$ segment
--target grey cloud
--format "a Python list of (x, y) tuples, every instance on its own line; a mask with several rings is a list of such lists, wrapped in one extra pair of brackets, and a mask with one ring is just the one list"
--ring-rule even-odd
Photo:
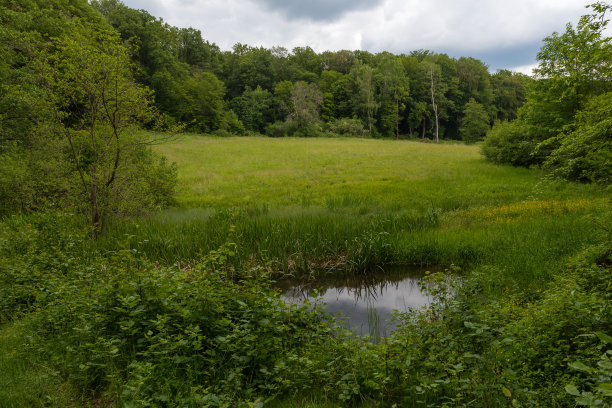
[(526, 44), (517, 46), (503, 47), (492, 49), (459, 53), (450, 51), (448, 55), (459, 56), (470, 56), (479, 59), (489, 66), (489, 70), (492, 72), (502, 69), (532, 64), (536, 61), (536, 56), (542, 45), (542, 41), (536, 41)]
[(337, 19), (346, 13), (351, 11), (372, 9), (383, 3), (384, 0), (289, 0), (256, 0), (257, 3), (261, 4), (270, 10), (279, 11), (287, 17), (293, 19), (307, 19), (317, 21), (332, 21)]
[(516, 47), (497, 50), (486, 53), (482, 53), (481, 58), (488, 64), (493, 71), (504, 68), (513, 67), (532, 64), (536, 61), (536, 57), (542, 45), (541, 41), (520, 47)]

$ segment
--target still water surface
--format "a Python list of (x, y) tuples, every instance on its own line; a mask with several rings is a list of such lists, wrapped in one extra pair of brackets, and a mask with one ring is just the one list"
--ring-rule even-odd
[(430, 303), (431, 299), (420, 290), (419, 282), (427, 270), (438, 270), (433, 268), (393, 267), (365, 276), (352, 276), (340, 278), (323, 278), (308, 282), (302, 282), (294, 280), (286, 280), (279, 282), (275, 285), (281, 289), (283, 298), (288, 302), (298, 302), (308, 299), (324, 305), (324, 309), (338, 319), (343, 321), (344, 325), (360, 335), (369, 335), (374, 338), (385, 337), (395, 328), (395, 324), (391, 317), (392, 311), (397, 310), (403, 313), (411, 308), (419, 308)]

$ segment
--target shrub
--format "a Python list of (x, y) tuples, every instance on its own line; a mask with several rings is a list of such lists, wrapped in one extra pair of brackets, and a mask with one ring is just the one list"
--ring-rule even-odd
[(96, 252), (91, 250), (87, 244), (90, 229), (85, 227), (76, 216), (49, 209), (45, 212), (41, 212), (26, 216), (13, 216), (0, 223), (0, 322), (16, 319), (36, 307), (43, 306), (54, 297), (58, 286), (80, 274), (92, 264), (97, 256)]
[(485, 138), (482, 148), (482, 152), (489, 161), (499, 164), (510, 164), (516, 166), (523, 166), (527, 167), (538, 162), (532, 155), (537, 143), (528, 133), (525, 127), (517, 120), (510, 122), (496, 122)]
[(28, 318), (36, 351), (55, 363), (60, 370), (90, 393), (108, 392), (122, 404), (140, 406), (243, 406), (241, 401), (256, 401), (258, 396), (279, 393), (286, 389), (278, 372), (286, 372), (288, 352), (328, 337), (329, 329), (318, 308), (303, 306), (287, 307), (267, 283), (268, 271), (265, 267), (254, 267), (240, 275), (226, 262), (236, 253), (233, 244), (227, 244), (203, 258), (202, 262), (191, 268), (157, 268), (140, 259), (133, 250), (120, 250), (94, 268), (84, 269), (80, 275), (58, 281), (51, 299)]
[(612, 91), (591, 99), (586, 108), (578, 113), (576, 119), (577, 124), (575, 130), (566, 133), (558, 137), (559, 147), (553, 151), (544, 164), (545, 168), (551, 170), (553, 175), (570, 180), (585, 182), (594, 182), (608, 185), (612, 183)]
[(366, 131), (363, 126), (362, 122), (358, 119), (342, 118), (329, 123), (329, 128), (331, 132), (341, 135), (346, 135), (363, 137), (366, 136)]

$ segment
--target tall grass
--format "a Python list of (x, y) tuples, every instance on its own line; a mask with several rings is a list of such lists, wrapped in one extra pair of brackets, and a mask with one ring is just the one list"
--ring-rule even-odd
[(494, 265), (501, 278), (514, 282), (544, 282), (565, 258), (598, 239), (599, 233), (589, 217), (606, 216), (611, 212), (610, 195), (594, 186), (542, 181), (539, 171), (491, 165), (481, 160), (477, 147), (460, 145), (433, 145), (414, 142), (362, 139), (311, 139), (221, 138), (187, 136), (157, 148), (179, 164), (180, 198), (181, 207), (150, 216), (115, 223), (106, 237), (96, 245), (108, 250), (129, 246), (162, 263), (191, 262), (229, 239), (237, 244), (238, 252), (234, 260), (237, 265), (270, 262), (276, 271), (290, 274), (322, 272), (365, 272), (382, 264)]

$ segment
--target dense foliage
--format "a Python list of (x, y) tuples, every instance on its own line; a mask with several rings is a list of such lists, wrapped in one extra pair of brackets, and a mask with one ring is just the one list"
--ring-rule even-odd
[[(241, 125), (235, 122), (234, 113), (246, 130), (275, 136), (288, 135), (316, 136), (331, 128), (336, 120), (358, 119), (371, 136), (396, 137), (403, 135), (429, 137), (434, 135), (434, 120), (431, 102), (431, 87), (435, 85), (440, 113), (440, 138), (461, 139), (466, 132), (459, 132), (466, 105), (472, 99), (483, 106), (487, 128), (495, 119), (508, 119), (516, 116), (516, 109), (523, 103), (529, 77), (504, 71), (491, 75), (481, 61), (471, 58), (456, 59), (426, 51), (416, 51), (409, 54), (396, 55), (386, 52), (375, 54), (363, 51), (342, 51), (317, 53), (308, 47), (297, 47), (290, 51), (281, 47), (267, 48), (236, 44), (231, 51), (221, 51), (216, 45), (203, 40), (198, 30), (173, 27), (143, 10), (134, 10), (115, 0), (96, 0), (92, 4), (120, 34), (123, 40), (135, 46), (134, 61), (139, 67), (137, 78), (155, 92), (155, 106), (175, 120), (184, 122), (190, 130), (208, 132), (219, 130), (242, 131)], [(306, 83), (312, 98), (321, 99), (320, 103), (302, 105)]]
[(196, 132), (213, 132), (223, 135), (251, 132), (279, 136), (349, 135), (395, 137), (403, 136), (479, 140), (495, 119), (513, 118), (524, 99), (530, 78), (504, 71), (491, 75), (482, 62), (472, 58), (453, 58), (423, 50), (401, 55), (360, 51), (314, 52), (310, 47), (264, 49), (237, 43), (231, 51), (224, 51), (203, 39), (198, 29), (173, 27), (143, 10), (130, 9), (118, 0), (77, 1), (71, 2), (30, 0), (23, 2), (4, 0), (0, 4), (1, 36), (0, 141), (0, 185), (2, 214), (42, 208), (46, 200), (61, 202), (85, 212), (98, 233), (103, 233), (109, 217), (146, 211), (170, 203), (175, 170), (147, 149), (155, 139), (136, 130), (140, 127), (151, 129), (176, 125)]
[[(484, 266), (458, 280), (448, 280), (442, 273), (431, 274), (422, 285), (437, 300), (424, 312), (397, 315), (403, 326), (383, 343), (371, 344), (330, 325), (317, 308), (283, 303), (269, 284), (269, 271), (264, 265), (235, 270), (230, 261), (237, 248), (229, 241), (191, 266), (158, 267), (127, 247), (104, 254), (95, 250), (74, 216), (53, 211), (26, 217), (16, 217), (0, 225), (0, 300), (3, 321), (28, 314), (22, 321), (27, 339), (19, 349), (33, 358), (46, 360), (82, 392), (82, 398), (129, 406), (173, 406), (234, 407), (267, 406), (272, 400), (310, 397), (333, 406), (353, 406), (358, 403), (379, 406), (405, 405), (418, 407), (473, 406), (604, 406), (610, 402), (612, 343), (611, 272), (612, 262), (609, 241), (593, 246), (572, 259), (537, 297), (517, 290), (499, 278), (499, 269)], [(506, 293), (501, 299), (491, 288)]]
[[(610, 6), (599, 1), (575, 28), (547, 37), (539, 56), (538, 81), (505, 70), (491, 75), (481, 61), (422, 51), (399, 55), (346, 50), (318, 53), (307, 47), (269, 49), (238, 44), (227, 52), (206, 41), (196, 29), (172, 27), (143, 10), (132, 9), (115, 0), (0, 0), (0, 357), (0, 406), (252, 407), (275, 406), (402, 406), (429, 407), (610, 406), (612, 399), (612, 263), (609, 198), (594, 187), (536, 182), (538, 175), (484, 163), (470, 146), (330, 138), (297, 148), (306, 139), (279, 140), (264, 138), (223, 139), (198, 136), (185, 138), (190, 162), (214, 161), (209, 190), (188, 191), (209, 208), (120, 220), (119, 216), (140, 214), (173, 203), (178, 169), (150, 148), (164, 136), (158, 129), (182, 129), (219, 135), (264, 133), (272, 137), (334, 135), (441, 138), (478, 142), (488, 130), (483, 149), (489, 160), (521, 166), (540, 165), (564, 179), (610, 184), (612, 177), (612, 44), (604, 35)], [(280, 274), (359, 273), (389, 263), (452, 265), (448, 271), (427, 275), (421, 288), (434, 299), (426, 309), (396, 314), (399, 329), (379, 344), (342, 329), (316, 305), (284, 302), (271, 284)], [(231, 153), (223, 155), (209, 140), (232, 142)], [(184, 188), (203, 184), (200, 165)], [(267, 158), (241, 146), (256, 140)], [(207, 156), (193, 147), (195, 142), (206, 144)]]
[(2, 65), (0, 73), (4, 79), (0, 91), (0, 192), (0, 215), (43, 208), (49, 200), (81, 211), (88, 216), (96, 234), (104, 232), (107, 219), (112, 216), (139, 213), (171, 203), (176, 180), (176, 169), (149, 149), (156, 138), (139, 130), (144, 124), (154, 128), (161, 119), (151, 104), (150, 91), (135, 81), (130, 53), (113, 28), (85, 1), (63, 2), (32, 1), (16, 2), (7, 0), (0, 3)]
[(575, 28), (569, 23), (564, 34), (555, 33), (544, 39), (544, 44), (538, 55), (539, 65), (536, 71), (540, 79), (536, 81), (527, 97), (527, 102), (518, 110), (518, 120), (493, 127), (486, 139), (483, 151), (486, 157), (493, 162), (527, 166), (534, 164), (543, 165), (554, 175), (575, 181), (599, 183), (609, 185), (612, 179), (612, 150), (609, 120), (610, 93), (612, 89), (612, 37), (606, 37), (608, 20), (606, 14), (612, 10), (612, 6), (601, 1), (589, 6), (594, 13), (582, 17)]

